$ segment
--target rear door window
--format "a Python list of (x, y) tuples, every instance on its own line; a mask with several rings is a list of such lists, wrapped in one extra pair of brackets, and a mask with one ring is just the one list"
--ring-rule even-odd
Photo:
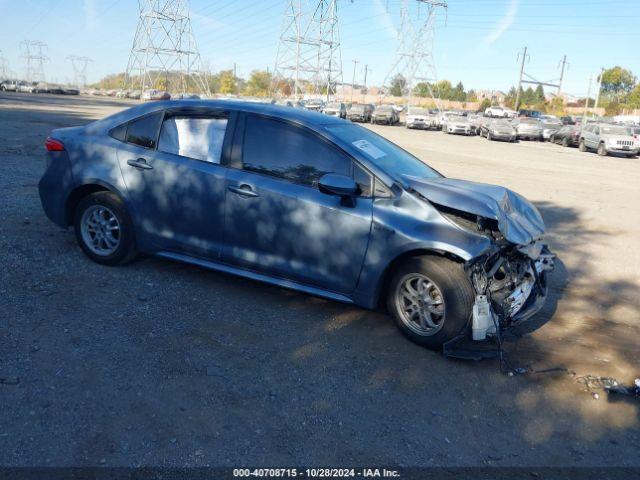
[(156, 148), (158, 134), (163, 116), (163, 112), (161, 111), (148, 115), (144, 116), (132, 121), (128, 125), (126, 135), (126, 142), (138, 145), (145, 148), (154, 149)]
[(163, 122), (158, 143), (158, 150), (164, 152), (194, 159), (210, 163), (219, 164), (221, 160), (222, 149), (227, 125), (228, 118), (214, 117), (175, 116), (167, 119)]
[(327, 173), (333, 173), (351, 176), (351, 159), (339, 150), (306, 130), (280, 121), (254, 116), (248, 116), (246, 120), (243, 151), (243, 169), (254, 172), (272, 176), (311, 186), (316, 186), (320, 177)]

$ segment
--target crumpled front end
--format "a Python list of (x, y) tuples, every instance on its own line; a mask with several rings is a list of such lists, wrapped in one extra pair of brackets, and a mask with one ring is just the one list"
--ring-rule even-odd
[(445, 217), (460, 228), (485, 236), (492, 242), (489, 250), (466, 262), (465, 268), (476, 294), (471, 330), (474, 340), (483, 340), (488, 336), (495, 335), (530, 318), (543, 307), (547, 296), (547, 273), (554, 267), (554, 257), (543, 239), (545, 225), (537, 209), (523, 197), (503, 187), (445, 178), (422, 180), (407, 178), (411, 189), (426, 199)]

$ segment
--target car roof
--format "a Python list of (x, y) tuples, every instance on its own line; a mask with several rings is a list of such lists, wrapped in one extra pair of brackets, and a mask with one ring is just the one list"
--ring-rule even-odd
[(321, 113), (308, 110), (268, 103), (251, 102), (232, 100), (216, 100), (182, 99), (180, 100), (170, 100), (147, 102), (119, 112), (96, 123), (109, 127), (115, 126), (153, 112), (169, 109), (173, 110), (188, 109), (192, 108), (219, 109), (267, 115), (294, 122), (310, 127), (345, 122), (339, 118), (325, 115)]

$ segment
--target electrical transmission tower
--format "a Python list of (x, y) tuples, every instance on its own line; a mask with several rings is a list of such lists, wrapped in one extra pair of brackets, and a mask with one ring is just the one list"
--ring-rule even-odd
[(73, 81), (75, 86), (80, 89), (86, 88), (86, 73), (88, 65), (93, 60), (88, 57), (84, 56), (78, 56), (72, 55), (66, 58), (71, 62), (74, 73), (74, 77)]
[(522, 58), (518, 85), (517, 89), (515, 105), (514, 107), (516, 110), (519, 108), (520, 94), (523, 83), (556, 88), (558, 97), (560, 95), (565, 71), (569, 64), (566, 59), (566, 55), (565, 54), (559, 65), (561, 67), (561, 71), (559, 79), (557, 79), (546, 81), (539, 81), (524, 71), (525, 62), (530, 61), (530, 56), (527, 52), (527, 47), (524, 47), (523, 53), (518, 53), (518, 59)]
[(338, 0), (288, 0), (286, 5), (282, 32), (280, 36), (274, 71), (272, 89), (275, 94), (282, 93), (283, 84), (290, 86), (292, 95), (297, 99), (306, 94), (318, 96), (322, 95), (329, 99), (336, 94), (336, 85), (342, 82), (342, 65), (338, 21)]
[(26, 65), (25, 77), (28, 82), (45, 82), (44, 63), (49, 60), (45, 53), (47, 48), (46, 44), (39, 41), (25, 40), (20, 43), (24, 51), (23, 55)]
[(183, 93), (192, 89), (208, 95), (209, 89), (203, 77), (201, 59), (191, 26), (188, 0), (139, 0), (139, 20), (126, 72), (126, 81), (128, 88), (141, 91), (147, 88), (155, 88)]
[[(447, 5), (446, 1), (428, 0), (402, 0), (400, 12), (400, 24), (398, 30), (398, 46), (393, 64), (383, 83), (388, 94), (390, 87), (389, 83), (401, 78), (405, 84), (401, 87), (402, 95), (409, 101), (417, 84), (425, 83), (431, 96), (440, 108), (439, 101), (431, 88), (437, 81), (437, 76), (433, 52), (434, 44), (434, 36), (437, 16), (441, 8), (446, 11)], [(417, 15), (410, 12), (410, 5), (414, 1), (418, 3), (418, 9), (425, 8), (427, 12), (421, 12)]]
[(1, 50), (0, 51), (0, 79), (4, 80), (8, 79), (9, 75), (9, 69), (8, 69), (6, 60)]

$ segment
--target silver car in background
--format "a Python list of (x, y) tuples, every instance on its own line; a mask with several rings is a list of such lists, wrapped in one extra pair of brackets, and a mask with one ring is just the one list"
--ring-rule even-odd
[(539, 119), (531, 118), (520, 118), (517, 122), (516, 128), (517, 134), (517, 139), (538, 140), (542, 139), (542, 125)]
[(517, 134), (516, 129), (512, 126), (510, 122), (505, 119), (495, 119), (485, 123), (482, 126), (480, 135), (490, 140), (498, 140), (511, 142), (515, 142), (517, 139)]
[(460, 115), (449, 115), (445, 117), (445, 122), (442, 127), (442, 131), (449, 134), (454, 134), (471, 135), (471, 125), (467, 117)]
[(582, 130), (581, 136), (579, 142), (579, 151), (595, 150), (601, 156), (605, 156), (611, 153), (616, 153), (624, 155), (628, 157), (634, 157), (638, 154), (640, 147), (639, 140), (632, 135), (628, 127), (617, 125), (593, 123), (586, 125)]
[(563, 127), (563, 123), (559, 120), (555, 119), (546, 119), (542, 121), (542, 141), (549, 141), (553, 135), (559, 131)]
[(435, 123), (434, 120), (433, 115), (431, 115), (428, 109), (420, 107), (409, 107), (407, 112), (405, 126), (410, 129), (429, 129), (433, 127)]

